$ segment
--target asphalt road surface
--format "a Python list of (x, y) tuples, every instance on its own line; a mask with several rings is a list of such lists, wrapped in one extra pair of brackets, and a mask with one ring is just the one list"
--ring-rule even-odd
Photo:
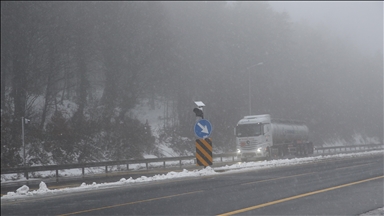
[(307, 164), (250, 171), (239, 171), (235, 173), (223, 173), (219, 175), (169, 180), (154, 182), (121, 186), (112, 188), (65, 194), (48, 195), (12, 200), (1, 200), (1, 215), (146, 215), (248, 215), (358, 215), (384, 206), (383, 193), (384, 177), (383, 154), (375, 156), (335, 159)]

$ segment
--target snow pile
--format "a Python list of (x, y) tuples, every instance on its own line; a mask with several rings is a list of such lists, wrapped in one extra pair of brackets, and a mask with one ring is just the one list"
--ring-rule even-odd
[(267, 161), (268, 160), (254, 162), (242, 163), (234, 164), (229, 166), (227, 165), (222, 167), (216, 168), (215, 169), (216, 171), (231, 170), (241, 169), (242, 171), (245, 169), (264, 168), (282, 166), (287, 166), (299, 164), (312, 163), (310, 162), (325, 160), (333, 158), (344, 158), (361, 156), (375, 154), (384, 152), (383, 150), (379, 150), (375, 151), (368, 152), (352, 153), (343, 153), (332, 155), (322, 155), (318, 156), (301, 158), (283, 159), (279, 159)]
[(122, 178), (119, 182), (122, 183), (135, 183), (146, 182), (163, 180), (179, 178), (190, 177), (194, 177), (212, 175), (216, 174), (215, 170), (214, 169), (210, 167), (206, 167), (205, 169), (199, 170), (187, 171), (189, 170), (184, 169), (180, 172), (176, 172), (172, 171), (167, 173), (168, 174), (159, 174), (152, 177), (148, 177), (144, 176), (141, 177), (133, 180), (131, 176), (129, 179)]
[(16, 194), (21, 195), (26, 195), (28, 193), (29, 189), (29, 187), (25, 185), (23, 185), (23, 186), (19, 188), (16, 190)]
[(341, 158), (363, 156), (377, 154), (383, 154), (384, 150), (377, 150), (377, 151), (353, 153), (348, 153), (332, 155), (301, 158), (287, 159), (243, 163), (239, 163), (232, 165), (215, 168), (209, 167), (199, 170), (195, 170), (189, 171), (185, 169), (180, 172), (171, 171), (166, 174), (160, 174), (150, 177), (144, 176), (134, 179), (131, 177), (127, 179), (123, 178), (116, 182), (98, 184), (94, 182), (91, 184), (82, 183), (79, 187), (60, 189), (56, 189), (52, 190), (48, 189), (45, 183), (41, 182), (38, 190), (33, 191), (29, 191), (29, 187), (25, 185), (16, 190), (16, 192), (9, 192), (0, 199), (13, 199), (28, 196), (59, 193), (67, 192), (75, 192), (98, 189), (115, 187), (130, 184), (149, 182), (156, 181), (189, 177), (195, 177), (213, 175), (218, 175), (222, 174), (222, 171), (230, 172), (234, 172), (251, 170), (264, 169), (270, 167), (278, 167), (285, 166), (308, 163), (316, 161), (326, 160), (332, 158)]
[(39, 189), (34, 191), (29, 191), (29, 187), (25, 185), (24, 185), (16, 190), (16, 192), (8, 192), (7, 195), (4, 195), (4, 197), (7, 196), (14, 197), (26, 196), (30, 196), (40, 194), (45, 194), (51, 191), (44, 182), (41, 182), (39, 185)]
[(29, 187), (25, 185), (16, 190), (16, 192), (9, 192), (0, 199), (8, 199), (24, 197), (25, 196), (40, 195), (48, 193), (55, 194), (53, 193), (83, 191), (91, 189), (108, 188), (116, 186), (120, 186), (126, 184), (140, 183), (147, 182), (179, 178), (192, 177), (211, 175), (218, 174), (210, 167), (204, 168), (206, 169), (189, 171), (185, 169), (180, 172), (176, 172), (172, 171), (165, 174), (161, 174), (150, 177), (142, 176), (134, 180), (131, 176), (129, 179), (122, 178), (118, 182), (106, 183), (102, 183), (98, 184), (94, 182), (91, 184), (82, 183), (79, 187), (60, 189), (54, 189), (52, 190), (48, 189), (45, 183), (41, 182), (38, 190), (29, 191)]

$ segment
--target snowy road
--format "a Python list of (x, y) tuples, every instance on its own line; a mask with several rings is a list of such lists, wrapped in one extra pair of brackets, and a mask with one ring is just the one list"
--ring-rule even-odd
[[(179, 172), (170, 172), (166, 174), (132, 179), (128, 178), (112, 183), (83, 185), (72, 188), (49, 190), (43, 182), (38, 190), (30, 191), (25, 187), (2, 197), (2, 214), (10, 215), (15, 214), (55, 214), (72, 213), (85, 210), (90, 214), (139, 214), (220, 214), (279, 200), (342, 185), (346, 185), (337, 189), (321, 192), (298, 199), (294, 199), (255, 210), (243, 214), (252, 214), (261, 211), (268, 211), (272, 214), (279, 214), (278, 210), (298, 214), (309, 214), (309, 210), (317, 210), (311, 214), (321, 214), (320, 210), (329, 213), (343, 205), (343, 211), (336, 214), (349, 213), (360, 214), (383, 207), (383, 193), (382, 188), (383, 182), (382, 178), (371, 179), (383, 175), (383, 151), (344, 154), (285, 160), (264, 161), (244, 163), (221, 167)], [(301, 206), (313, 206), (318, 203), (315, 208), (304, 208), (292, 209), (290, 203), (310, 202)], [(329, 203), (337, 203), (341, 196), (345, 200), (352, 199), (331, 208)], [(361, 199), (371, 201), (367, 203), (358, 200), (354, 200), (352, 195), (357, 193)], [(351, 185), (347, 185), (364, 179), (368, 181)], [(55, 208), (49, 206), (47, 202), (51, 203)], [(377, 160), (370, 161), (373, 157)], [(146, 205), (149, 201), (152, 205)], [(29, 210), (23, 212), (23, 208)], [(254, 188), (258, 189), (256, 194)]]

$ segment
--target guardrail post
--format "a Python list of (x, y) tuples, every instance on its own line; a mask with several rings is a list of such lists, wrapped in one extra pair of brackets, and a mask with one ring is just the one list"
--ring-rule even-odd
[(146, 168), (148, 171), (148, 162), (146, 162)]
[(24, 177), (28, 180), (29, 179), (28, 172), (29, 171), (25, 171), (24, 173)]
[(179, 164), (180, 168), (182, 167), (182, 163), (180, 162), (183, 160), (179, 160)]
[(84, 178), (85, 173), (85, 169), (83, 165), (82, 170), (82, 178)]
[(165, 161), (163, 161), (163, 167), (165, 170)]
[(59, 182), (59, 178), (58, 180), (59, 176), (58, 169), (56, 169), (56, 182)]
[(128, 172), (129, 170), (129, 164), (128, 163), (126, 164), (127, 170)]
[(105, 171), (106, 177), (108, 172), (108, 167), (106, 165), (105, 167)]

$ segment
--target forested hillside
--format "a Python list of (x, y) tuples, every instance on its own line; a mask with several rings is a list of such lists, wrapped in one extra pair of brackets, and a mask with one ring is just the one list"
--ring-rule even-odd
[(144, 124), (145, 120), (132, 118), (131, 112), (144, 98), (150, 102), (146, 105), (154, 109), (156, 100), (165, 103), (163, 137), (171, 137), (176, 149), (183, 136), (194, 140), (193, 128), (195, 121), (193, 100), (201, 100), (206, 104), (204, 117), (210, 120), (214, 128), (212, 139), (216, 148), (228, 151), (235, 149), (233, 128), (243, 115), (255, 114), (270, 114), (275, 117), (301, 120), (307, 122), (314, 144), (319, 143), (328, 138), (347, 138), (357, 132), (370, 137), (378, 137), (382, 143), (383, 131), (383, 54), (378, 52), (375, 56), (364, 55), (350, 42), (304, 24), (291, 22), (287, 14), (274, 12), (267, 2), (239, 2), (233, 5), (222, 2), (160, 2), (156, 1), (88, 2), (33, 2), (3, 1), (1, 8), (1, 167), (22, 166), (21, 118), (32, 120), (26, 127), (25, 142), (28, 146), (28, 164), (67, 163), (102, 160), (119, 160), (141, 157), (144, 152), (154, 151), (156, 143), (149, 126)]

